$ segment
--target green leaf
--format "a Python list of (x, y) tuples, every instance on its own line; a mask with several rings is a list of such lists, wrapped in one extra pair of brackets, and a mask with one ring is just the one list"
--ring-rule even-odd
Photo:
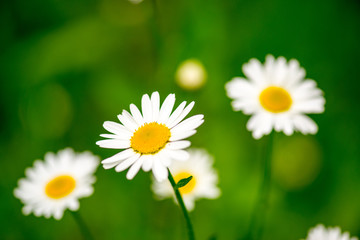
[(178, 189), (185, 186), (192, 180), (193, 176), (189, 176), (191, 177), (180, 179), (182, 180), (179, 180), (175, 186), (175, 189)]

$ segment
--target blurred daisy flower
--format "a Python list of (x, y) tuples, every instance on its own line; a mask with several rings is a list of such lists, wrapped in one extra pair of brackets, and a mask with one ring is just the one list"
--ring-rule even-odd
[(131, 2), (133, 4), (138, 4), (142, 2), (144, 0), (129, 0), (129, 2)]
[(341, 230), (339, 227), (329, 228), (325, 228), (324, 225), (320, 224), (315, 227), (309, 230), (308, 236), (307, 236), (306, 240), (358, 240), (358, 238), (356, 237), (350, 237), (350, 235), (348, 232), (342, 233), (341, 234)]
[[(218, 182), (218, 176), (216, 172), (212, 167), (213, 163), (213, 158), (205, 150), (199, 149), (190, 149), (189, 151), (190, 157), (188, 161), (182, 162), (175, 162), (169, 167), (176, 183), (180, 180), (192, 176), (193, 178), (184, 187), (178, 188), (183, 198), (186, 207), (189, 211), (194, 210), (195, 200), (201, 198), (216, 199), (220, 194), (220, 189), (216, 186)], [(173, 197), (176, 202), (173, 189), (169, 181), (160, 182), (154, 181), (152, 186), (152, 190), (159, 199), (169, 198)]]
[(207, 74), (205, 69), (203, 65), (199, 60), (193, 59), (188, 59), (180, 64), (176, 72), (175, 76), (177, 84), (181, 87), (187, 90), (196, 90), (202, 87), (205, 83), (207, 78)]
[(130, 105), (131, 114), (125, 110), (117, 116), (121, 124), (109, 121), (104, 122), (103, 127), (113, 134), (101, 134), (100, 136), (110, 139), (97, 141), (97, 145), (103, 148), (120, 149), (124, 150), (102, 161), (103, 167), (107, 169), (115, 167), (116, 172), (120, 172), (130, 167), (126, 176), (128, 180), (133, 179), (141, 167), (145, 171), (152, 171), (155, 177), (158, 181), (162, 181), (168, 177), (167, 167), (171, 164), (172, 160), (186, 161), (190, 155), (184, 149), (190, 146), (190, 141), (182, 140), (196, 133), (196, 129), (204, 122), (203, 115), (199, 114), (182, 121), (194, 106), (194, 101), (187, 106), (185, 101), (180, 104), (173, 113), (172, 111), (175, 101), (175, 94), (168, 95), (160, 109), (160, 97), (158, 92), (153, 92), (150, 98), (146, 93), (142, 98), (142, 114), (134, 104)]
[(310, 79), (304, 79), (305, 75), (305, 70), (299, 66), (298, 60), (293, 59), (288, 62), (283, 56), (276, 59), (271, 55), (268, 55), (263, 65), (256, 59), (252, 59), (247, 63), (243, 65), (243, 72), (248, 79), (236, 77), (226, 84), (227, 95), (233, 99), (232, 106), (235, 111), (242, 111), (248, 115), (252, 115), (247, 124), (247, 129), (252, 132), (254, 138), (258, 139), (265, 135), (269, 134), (274, 128), (278, 132), (282, 131), (287, 135), (292, 135), (294, 131), (299, 131), (304, 134), (315, 134), (318, 130), (316, 123), (304, 114), (319, 113), (323, 113), (325, 101), (322, 90), (318, 89), (315, 81)]
[(79, 203), (78, 199), (92, 195), (94, 190), (92, 185), (96, 180), (94, 174), (99, 164), (100, 159), (89, 152), (75, 153), (70, 147), (60, 151), (56, 154), (50, 152), (45, 155), (45, 161), (35, 160), (33, 168), (27, 168), (25, 172), (26, 178), (20, 179), (18, 183), (18, 187), (14, 190), (14, 195), (25, 204), (22, 210), (25, 215), (29, 215), (32, 211), (35, 216), (44, 216), (47, 218), (53, 217), (58, 220), (62, 218), (64, 211), (68, 208), (73, 211), (79, 210)]

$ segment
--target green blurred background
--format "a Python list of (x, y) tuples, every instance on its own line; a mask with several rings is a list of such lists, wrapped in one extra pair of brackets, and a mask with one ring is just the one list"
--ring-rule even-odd
[[(236, 239), (246, 233), (261, 179), (261, 167), (260, 154), (265, 140), (255, 141), (245, 127), (248, 117), (239, 112), (233, 112), (223, 86), (234, 76), (242, 76), (241, 65), (253, 57), (259, 58), (263, 63), (266, 53), (298, 59), (307, 72), (307, 77), (315, 79), (325, 93), (326, 109), (324, 114), (312, 116), (319, 126), (319, 133), (314, 136), (276, 134), (273, 167), (273, 181), (270, 204), (264, 236), (265, 240), (284, 240), (305, 238), (309, 228), (321, 223), (340, 226), (354, 235), (360, 236), (360, 141), (359, 82), (360, 2), (352, 0), (289, 1), (285, 0), (213, 0), (157, 1), (155, 13), (151, 0), (135, 5), (125, 0), (32, 0), (7, 0), (0, 3), (1, 32), (0, 45), (0, 110), (1, 118), (0, 173), (0, 239), (81, 239), (81, 234), (68, 210), (61, 221), (22, 215), (20, 202), (12, 194), (18, 179), (24, 177), (24, 168), (32, 166), (34, 159), (42, 159), (46, 152), (59, 150), (69, 146), (78, 151), (90, 150), (103, 158), (113, 155), (117, 150), (101, 149), (95, 145), (100, 133), (106, 133), (101, 124), (106, 120), (116, 121), (116, 115), (133, 103), (139, 105), (142, 94), (158, 90), (162, 100), (169, 93), (176, 93), (177, 102), (195, 100), (196, 104), (191, 114), (204, 113), (205, 122), (191, 139), (193, 146), (206, 148), (215, 158), (215, 166), (219, 174), (222, 196), (216, 200), (200, 200), (191, 214), (198, 239), (207, 239), (214, 234), (220, 239)], [(150, 173), (140, 172), (131, 182), (125, 179), (126, 172), (118, 173), (98, 167), (94, 196), (81, 200), (80, 211), (97, 239), (187, 239), (181, 212), (172, 200), (156, 201), (150, 189)], [(175, 85), (174, 76), (177, 66), (187, 58), (198, 58), (204, 65), (208, 74), (208, 82), (201, 90), (189, 92)]]

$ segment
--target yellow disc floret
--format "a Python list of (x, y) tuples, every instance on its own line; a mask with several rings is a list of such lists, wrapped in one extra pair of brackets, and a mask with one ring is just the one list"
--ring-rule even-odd
[(147, 123), (140, 127), (136, 130), (131, 138), (131, 148), (136, 152), (143, 154), (154, 154), (158, 152), (165, 147), (170, 138), (171, 134), (170, 129), (166, 125), (157, 123), (156, 121), (151, 123)]
[(188, 178), (188, 177), (193, 176), (193, 178), (184, 186), (179, 188), (180, 193), (183, 194), (187, 194), (191, 193), (194, 189), (196, 185), (196, 181), (195, 177), (191, 174), (187, 172), (181, 172), (177, 174), (176, 174), (174, 178), (175, 182), (178, 183), (181, 179)]
[(292, 104), (292, 99), (289, 93), (284, 89), (280, 87), (272, 86), (270, 86), (262, 91), (259, 98), (261, 104), (264, 109), (273, 113), (280, 113), (289, 110)]
[(45, 192), (48, 197), (55, 199), (59, 199), (64, 197), (68, 195), (75, 189), (76, 183), (75, 179), (72, 177), (68, 175), (62, 175), (57, 177), (56, 177), (48, 182), (45, 188)]

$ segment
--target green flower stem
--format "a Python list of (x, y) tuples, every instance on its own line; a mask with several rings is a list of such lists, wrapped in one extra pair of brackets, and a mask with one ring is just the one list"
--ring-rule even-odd
[(184, 203), (181, 195), (178, 189), (175, 188), (176, 184), (172, 175), (169, 169), (168, 170), (168, 178), (174, 190), (176, 197), (176, 198), (183, 213), (186, 223), (188, 231), (188, 234), (189, 240), (195, 240), (194, 232), (193, 229), (191, 221), (187, 210)]
[(263, 181), (260, 190), (258, 198), (251, 221), (248, 234), (245, 239), (258, 240), (262, 238), (266, 216), (267, 208), (268, 210), (269, 199), (271, 184), (271, 161), (272, 157), (273, 143), (274, 133), (272, 133), (268, 136), (266, 145), (263, 151)]
[(89, 230), (80, 214), (76, 211), (70, 211), (72, 214), (74, 218), (77, 223), (82, 234), (84, 239), (87, 240), (92, 240), (94, 239), (92, 235)]

